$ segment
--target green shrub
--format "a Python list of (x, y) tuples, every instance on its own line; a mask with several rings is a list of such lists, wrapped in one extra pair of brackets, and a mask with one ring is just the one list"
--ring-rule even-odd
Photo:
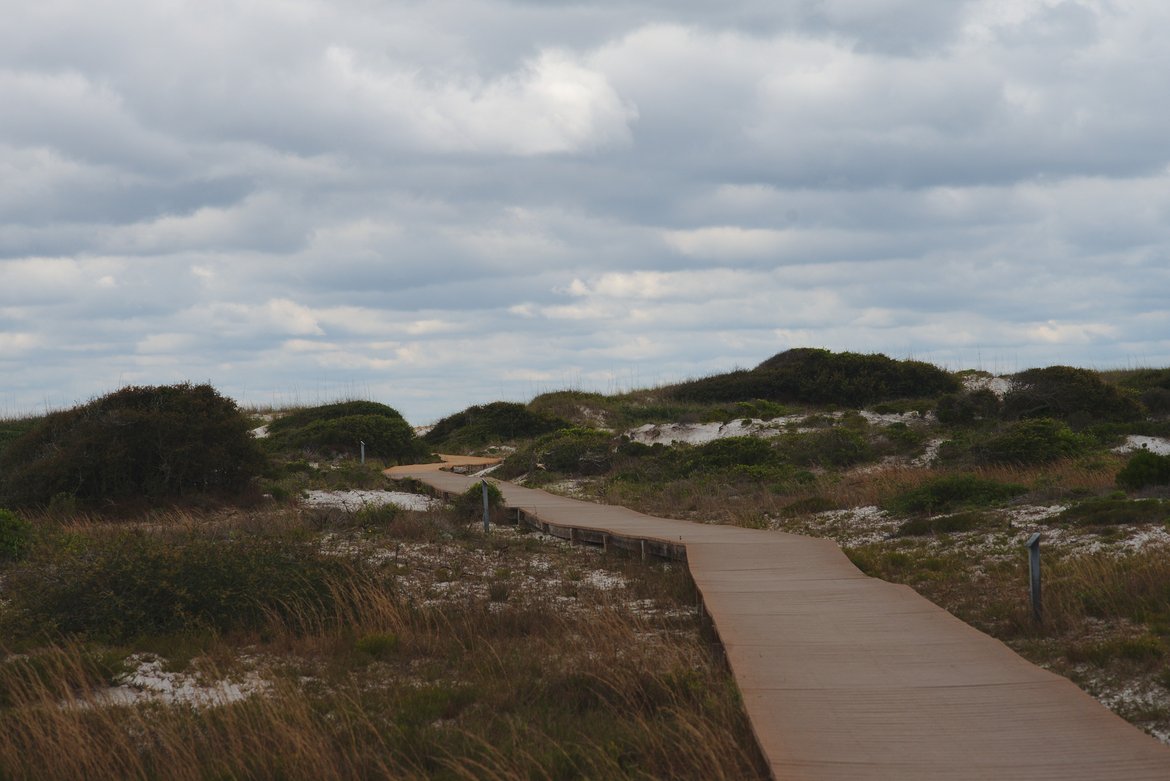
[(1141, 394), (1140, 399), (1150, 414), (1157, 416), (1165, 416), (1170, 414), (1170, 389), (1160, 387), (1147, 390)]
[(0, 455), (14, 441), (21, 437), (38, 424), (41, 419), (40, 417), (28, 417), (30, 418), (10, 419), (6, 419), (0, 420)]
[(1159, 455), (1143, 449), (1133, 454), (1116, 477), (1116, 482), (1119, 487), (1129, 490), (1138, 490), (1152, 486), (1170, 485), (1170, 455)]
[(981, 389), (976, 391), (956, 394), (946, 394), (940, 397), (935, 408), (936, 415), (940, 423), (947, 425), (967, 426), (999, 417), (1002, 402), (990, 389)]
[(6, 576), (6, 596), (11, 602), (5, 613), (5, 631), (24, 636), (82, 635), (108, 642), (128, 642), (140, 636), (263, 628), (272, 616), (294, 621), (323, 621), (337, 613), (337, 584), (355, 578), (353, 567), (337, 557), (326, 556), (312, 539), (258, 535), (221, 538), (193, 531), (175, 535), (137, 531), (78, 533), (62, 546), (40, 546), (25, 561), (12, 568)]
[(735, 403), (736, 416), (755, 419), (770, 420), (792, 414), (794, 410), (783, 405), (764, 399), (757, 399), (750, 401), (740, 401)]
[(1042, 418), (1019, 421), (1001, 433), (972, 448), (972, 454), (986, 462), (1004, 464), (1043, 464), (1081, 454), (1093, 446), (1092, 438), (1074, 433), (1065, 423), (1052, 419)]
[(333, 453), (356, 454), (361, 450), (361, 443), (365, 442), (365, 453), (369, 456), (402, 462), (420, 458), (426, 454), (426, 448), (417, 439), (411, 426), (401, 417), (364, 414), (315, 420), (299, 428), (285, 430), (269, 438), (272, 447), (283, 449), (295, 448), (300, 449), (321, 450)]
[(774, 463), (779, 460), (778, 454), (768, 441), (755, 437), (729, 437), (711, 441), (700, 445), (687, 453), (688, 469), (694, 472), (703, 472), (718, 468), (733, 466), (748, 466)]
[(1027, 488), (1021, 485), (1004, 483), (967, 474), (957, 474), (939, 477), (898, 494), (886, 503), (885, 509), (891, 512), (908, 514), (921, 513), (933, 514), (950, 513), (963, 509), (993, 506), (1002, 503), (1027, 492)]
[(1123, 498), (1108, 497), (1083, 502), (1066, 509), (1055, 518), (1057, 520), (1079, 526), (1112, 526), (1163, 522), (1170, 519), (1170, 503), (1158, 500), (1130, 500)]
[(513, 441), (517, 439), (534, 437), (571, 426), (569, 422), (561, 418), (534, 412), (522, 404), (506, 402), (495, 402), (490, 404), (473, 406), (440, 420), (423, 438), (432, 446), (458, 446), (472, 448), (494, 443)]
[(21, 559), (27, 553), (32, 544), (33, 527), (31, 523), (8, 510), (0, 509), (0, 561)]
[(895, 532), (895, 536), (918, 536), (973, 531), (987, 529), (995, 523), (991, 517), (984, 513), (973, 511), (969, 511), (950, 515), (914, 518), (903, 523)]
[(481, 481), (474, 484), (456, 498), (453, 503), (453, 510), (456, 516), (465, 520), (482, 520), (483, 512), (483, 485), (487, 485), (488, 499), (489, 519), (491, 523), (499, 523), (503, 521), (503, 515), (505, 506), (502, 493), (498, 486), (489, 481)]
[(803, 515), (809, 515), (839, 509), (837, 503), (825, 497), (813, 495), (790, 503), (781, 508), (780, 515), (787, 518), (797, 517)]
[(146, 497), (173, 497), (212, 491), (240, 491), (265, 468), (265, 460), (249, 432), (249, 422), (232, 401), (223, 397), (209, 385), (180, 385), (151, 387), (128, 387), (71, 410), (49, 414), (7, 447), (0, 457), (0, 495), (13, 507), (44, 505), (60, 494), (85, 502)]
[(1133, 397), (1116, 386), (1105, 382), (1098, 373), (1089, 370), (1062, 366), (1026, 370), (1012, 377), (1013, 386), (1003, 399), (1004, 416), (1010, 419), (1051, 418), (1065, 421), (1079, 429), (1096, 422), (1140, 420), (1144, 416), (1141, 406)]
[(348, 417), (371, 415), (380, 417), (401, 418), (400, 413), (390, 406), (372, 401), (352, 400), (296, 410), (277, 418), (267, 425), (270, 436), (305, 427), (316, 422)]
[(544, 435), (532, 443), (509, 456), (502, 465), (498, 474), (507, 479), (540, 469), (562, 474), (583, 475), (601, 474), (609, 470), (616, 448), (615, 440), (610, 432), (586, 428), (568, 428)]
[(906, 398), (917, 398), (956, 391), (959, 386), (955, 378), (937, 367), (917, 361), (897, 361), (880, 354), (834, 353), (821, 349), (798, 348), (771, 357), (752, 370), (740, 370), (680, 384), (671, 391), (674, 398), (712, 403), (747, 401), (755, 399), (791, 403), (832, 404), (859, 408), (883, 401)]
[(897, 452), (908, 453), (917, 452), (927, 437), (923, 430), (917, 427), (913, 427), (901, 422), (897, 422), (884, 427), (880, 436), (885, 439), (889, 447)]
[(834, 467), (838, 468), (850, 466), (870, 460), (873, 456), (873, 451), (865, 436), (858, 432), (839, 427), (799, 434), (786, 435), (782, 440), (782, 450), (793, 463), (804, 466)]

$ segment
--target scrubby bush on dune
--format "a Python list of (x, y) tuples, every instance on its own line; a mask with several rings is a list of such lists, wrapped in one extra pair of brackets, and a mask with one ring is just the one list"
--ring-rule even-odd
[(275, 435), (305, 427), (316, 422), (355, 416), (370, 415), (394, 418), (402, 418), (394, 408), (381, 403), (363, 400), (351, 400), (295, 410), (276, 419), (268, 425), (269, 435)]
[(277, 451), (300, 450), (315, 450), (346, 454), (358, 454), (364, 441), (366, 455), (403, 462), (425, 457), (428, 449), (415, 435), (413, 429), (395, 409), (380, 403), (364, 401), (350, 401), (301, 410), (278, 419), (269, 426), (268, 448)]
[(1012, 377), (1013, 386), (1003, 399), (1004, 416), (1009, 419), (1051, 418), (1065, 421), (1078, 430), (1093, 423), (1108, 421), (1135, 421), (1144, 418), (1144, 409), (1134, 397), (1117, 386), (1104, 381), (1098, 373), (1089, 370), (1065, 366), (1054, 366), (1027, 370)]
[(1062, 421), (1042, 418), (1019, 421), (972, 448), (971, 452), (978, 460), (998, 464), (1043, 464), (1078, 455), (1087, 451), (1094, 445), (1091, 438), (1074, 432)]
[(1170, 503), (1154, 499), (1138, 500), (1130, 500), (1123, 497), (1110, 496), (1085, 501), (1075, 505), (1062, 512), (1056, 519), (1079, 526), (1109, 526), (1151, 523), (1163, 523), (1170, 519)]
[(1160, 416), (1170, 415), (1170, 390), (1159, 387), (1151, 388), (1143, 392), (1140, 397), (1141, 401), (1151, 415)]
[(592, 475), (604, 473), (611, 465), (615, 447), (613, 435), (606, 431), (579, 427), (564, 429), (544, 435), (509, 456), (500, 467), (499, 476), (509, 479), (540, 469), (563, 474)]
[[(483, 514), (483, 481), (472, 484), (464, 493), (456, 497), (452, 504), (452, 510), (458, 519), (466, 521), (475, 521), (482, 520)], [(488, 497), (489, 520), (494, 523), (503, 522), (505, 507), (502, 493), (498, 486), (490, 482), (486, 482)]]
[(803, 466), (813, 466), (827, 468), (842, 468), (865, 462), (873, 457), (873, 449), (864, 435), (858, 432), (839, 427), (824, 430), (786, 436), (781, 440), (783, 451), (792, 463)]
[(975, 391), (952, 394), (946, 394), (939, 398), (935, 410), (939, 422), (945, 425), (966, 426), (974, 425), (981, 422), (994, 420), (999, 417), (1002, 405), (995, 393), (988, 389), (980, 389)]
[(232, 401), (220, 395), (212, 386), (184, 384), (170, 386), (128, 387), (71, 410), (46, 415), (0, 454), (0, 496), (11, 506), (47, 505), (55, 496), (68, 496), (86, 502), (146, 497), (179, 497), (201, 492), (240, 491), (264, 468), (265, 460), (249, 433), (249, 422)]
[(759, 399), (778, 402), (840, 405), (858, 408), (886, 400), (924, 397), (957, 391), (960, 386), (954, 377), (935, 366), (919, 361), (897, 361), (880, 354), (836, 353), (821, 349), (798, 348), (773, 356), (750, 371), (741, 370), (683, 383), (673, 389), (673, 395), (679, 399), (717, 403), (744, 401)]
[(1128, 490), (1139, 490), (1147, 487), (1170, 485), (1170, 455), (1159, 455), (1146, 450), (1142, 450), (1133, 454), (1116, 478), (1117, 485)]
[(568, 427), (569, 422), (561, 418), (533, 411), (524, 405), (510, 402), (495, 402), (490, 404), (473, 406), (440, 420), (423, 438), (432, 446), (448, 446), (477, 447), (493, 443), (508, 442), (523, 438), (529, 438)]
[(954, 512), (960, 510), (994, 506), (1028, 492), (1025, 486), (1005, 483), (968, 474), (955, 474), (940, 477), (899, 493), (886, 502), (885, 507), (888, 511), (901, 514), (934, 514)]

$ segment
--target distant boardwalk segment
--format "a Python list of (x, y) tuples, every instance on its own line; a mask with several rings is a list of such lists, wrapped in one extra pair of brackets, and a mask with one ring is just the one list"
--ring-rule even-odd
[[(853, 781), (861, 779), (919, 780), (970, 779), (1135, 780), (1170, 781), (1170, 749), (1124, 721), (1067, 680), (1027, 662), (1002, 643), (970, 627), (908, 588), (864, 576), (832, 541), (796, 535), (657, 518), (623, 508), (574, 500), (498, 481), (507, 505), (530, 521), (579, 537), (636, 548), (641, 544), (683, 552), (703, 602), (724, 647), (755, 735), (775, 778)], [(462, 493), (477, 480), (427, 466), (388, 469), (390, 477), (418, 479), (441, 492)]]

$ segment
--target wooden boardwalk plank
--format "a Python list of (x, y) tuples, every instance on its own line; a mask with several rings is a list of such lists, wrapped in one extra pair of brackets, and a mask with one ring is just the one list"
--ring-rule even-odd
[[(1029, 663), (1000, 642), (970, 627), (908, 588), (867, 577), (852, 565), (834, 542), (788, 534), (657, 518), (619, 507), (593, 504), (497, 481), (507, 505), (540, 522), (580, 534), (600, 533), (678, 547), (685, 555), (690, 571), (721, 641), (758, 742), (776, 778), (822, 781), (980, 779), (1059, 779), (1063, 781), (1170, 781), (1170, 749), (1117, 717), (1070, 682)], [(461, 493), (477, 480), (426, 466), (388, 469), (390, 476), (417, 478), (441, 492)]]

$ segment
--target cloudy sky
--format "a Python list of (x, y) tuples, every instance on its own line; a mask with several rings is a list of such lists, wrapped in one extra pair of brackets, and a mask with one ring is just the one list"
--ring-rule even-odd
[(384, 401), (420, 424), (472, 404), (569, 387), (615, 392), (750, 365), (792, 346), (820, 346), (1002, 372), (1060, 363), (1094, 367), (1170, 365), (1170, 9), (1165, 0), (511, 0), (42, 0), (6, 4), (0, 47), (0, 416), (63, 407), (128, 384), (209, 381), (244, 404), (314, 403), (354, 396)]

